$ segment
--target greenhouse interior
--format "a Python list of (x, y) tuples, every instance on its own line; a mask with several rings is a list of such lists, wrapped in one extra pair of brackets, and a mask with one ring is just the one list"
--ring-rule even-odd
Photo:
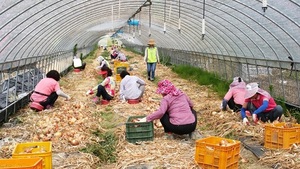
[[(300, 0), (113, 0), (39, 0), (1, 0), (0, 48), (0, 168), (35, 168), (40, 166), (45, 169), (57, 168), (88, 169), (104, 168), (141, 169), (161, 169), (224, 168), (295, 169), (300, 168), (300, 107)], [(180, 111), (191, 112), (195, 127), (192, 132), (183, 131), (179, 134), (168, 129), (162, 119), (167, 116), (171, 126), (183, 126), (191, 123), (178, 124), (172, 123), (173, 102), (165, 100), (178, 96), (178, 92), (186, 95), (191, 110), (181, 107)], [(141, 98), (137, 99), (120, 98), (125, 89), (123, 79), (128, 76), (138, 77), (144, 86)], [(244, 95), (237, 111), (229, 106), (238, 92), (227, 98), (237, 77), (243, 85)], [(50, 78), (53, 71), (58, 72), (58, 79), (54, 78), (56, 85), (49, 94), (39, 93), (38, 89), (47, 90), (39, 84), (45, 79)], [(107, 101), (98, 86), (104, 87), (106, 95), (108, 89), (102, 84), (112, 76), (114, 89)], [(45, 101), (33, 101), (34, 95), (39, 94), (48, 99), (54, 92), (57, 99), (49, 107), (44, 105)], [(159, 90), (163, 82), (169, 82), (175, 91), (165, 94)], [(76, 68), (74, 59), (79, 59), (82, 68)], [(109, 68), (104, 70), (101, 64), (104, 59)], [(250, 96), (246, 97), (254, 88), (258, 90)], [(176, 109), (184, 104), (177, 102)], [(129, 74), (123, 76), (124, 69)], [(127, 58), (123, 61), (120, 54)], [(114, 51), (119, 56), (114, 58)], [(157, 115), (161, 110), (165, 113)]]

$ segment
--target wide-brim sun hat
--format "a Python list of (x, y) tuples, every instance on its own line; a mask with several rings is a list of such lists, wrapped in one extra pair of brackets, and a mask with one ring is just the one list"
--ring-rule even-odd
[(154, 39), (150, 39), (148, 43), (148, 45), (155, 45), (155, 40)]
[(250, 83), (246, 85), (246, 93), (244, 97), (246, 99), (253, 97), (258, 91), (259, 90), (258, 83), (254, 82), (252, 83)]

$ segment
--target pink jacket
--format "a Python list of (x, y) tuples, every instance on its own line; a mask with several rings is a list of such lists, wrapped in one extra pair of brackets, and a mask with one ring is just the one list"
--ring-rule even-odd
[(183, 93), (178, 94), (180, 95), (174, 96), (169, 94), (169, 95), (164, 96), (160, 103), (160, 106), (158, 110), (151, 114), (146, 117), (147, 121), (153, 121), (153, 120), (162, 118), (165, 113), (168, 112), (170, 117), (170, 122), (174, 125), (181, 125), (190, 124), (195, 122), (195, 117), (191, 110), (191, 107), (193, 107), (193, 104), (187, 95)]
[[(56, 91), (60, 90), (60, 86), (58, 82), (52, 78), (43, 78), (36, 86), (34, 90), (35, 91), (46, 95), (50, 95), (52, 92), (56, 92)], [(33, 92), (31, 96), (31, 100), (37, 102), (45, 101), (47, 98), (48, 97), (34, 92)]]
[(224, 97), (224, 99), (228, 101), (232, 96), (233, 98), (235, 103), (238, 104), (243, 105), (245, 99), (244, 97), (246, 93), (246, 83), (244, 82), (233, 82), (230, 84), (230, 88), (229, 90)]

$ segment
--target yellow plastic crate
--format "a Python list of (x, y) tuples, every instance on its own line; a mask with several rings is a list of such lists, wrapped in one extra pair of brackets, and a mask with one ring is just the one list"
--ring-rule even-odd
[(129, 65), (129, 63), (127, 62), (123, 62), (115, 61), (114, 64), (114, 72), (116, 81), (119, 82), (121, 81), (120, 73), (124, 70), (128, 71)]
[(122, 62), (118, 60), (114, 60), (113, 63), (114, 68), (120, 63)]
[(52, 169), (52, 143), (50, 142), (29, 142), (27, 143), (21, 143), (17, 144), (13, 151), (12, 156), (12, 158), (28, 158), (39, 157), (43, 159), (43, 169)]
[(120, 74), (116, 74), (115, 77), (116, 82), (120, 82), (121, 80)]
[(42, 158), (25, 158), (23, 159), (0, 159), (0, 169), (42, 169)]
[(300, 143), (300, 124), (282, 123), (278, 123), (276, 124), (266, 124), (265, 126), (264, 139), (264, 146), (265, 148), (274, 149), (289, 149), (292, 144), (296, 143)]
[(200, 139), (196, 141), (195, 161), (201, 168), (210, 169), (238, 169), (238, 165), (240, 149), (240, 141), (228, 139), (220, 137), (211, 136), (206, 138)]

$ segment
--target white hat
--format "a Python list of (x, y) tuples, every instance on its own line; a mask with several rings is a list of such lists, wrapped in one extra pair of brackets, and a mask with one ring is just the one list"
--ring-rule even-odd
[(258, 84), (259, 83), (253, 82), (255, 83), (250, 83), (246, 85), (246, 90), (245, 99), (251, 98), (253, 96), (257, 93), (259, 89)]

